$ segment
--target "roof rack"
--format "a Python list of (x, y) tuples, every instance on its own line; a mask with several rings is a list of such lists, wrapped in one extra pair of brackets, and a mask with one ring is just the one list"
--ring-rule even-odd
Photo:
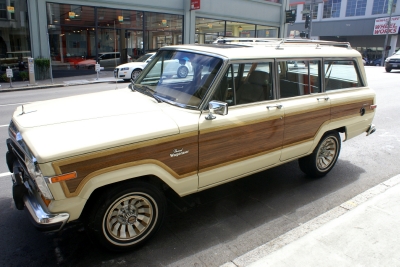
[(234, 44), (248, 46), (272, 44), (277, 45), (276, 49), (282, 49), (284, 44), (305, 44), (312, 45), (312, 44), (316, 45), (316, 48), (320, 48), (320, 46), (329, 46), (342, 47), (352, 49), (350, 43), (348, 42), (322, 41), (324, 40), (299, 39), (295, 38), (250, 38), (224, 37), (220, 37), (213, 43), (220, 44)]

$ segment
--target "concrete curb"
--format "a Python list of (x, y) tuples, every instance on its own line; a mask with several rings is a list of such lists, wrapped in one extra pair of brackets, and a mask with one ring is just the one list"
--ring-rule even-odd
[[(63, 84), (52, 84), (32, 86), (27, 85), (26, 87), (13, 87), (5, 89), (2, 89), (0, 86), (0, 93), (3, 92), (22, 91), (38, 89), (46, 89), (60, 87), (65, 87), (90, 84), (96, 83), (115, 82), (115, 81), (107, 80), (97, 80), (95, 81), (75, 82), (71, 82)], [(117, 81), (117, 82), (121, 82), (119, 81)]]
[(290, 231), (247, 253), (231, 261), (220, 266), (223, 267), (238, 267), (247, 266), (282, 248), (292, 242), (319, 228), (328, 222), (340, 217), (344, 214), (370, 199), (385, 192), (385, 191), (394, 186), (400, 184), (400, 175), (397, 175), (384, 182), (360, 194), (325, 213)]
[(21, 91), (31, 90), (38, 89), (44, 89), (58, 87), (62, 87), (67, 86), (64, 84), (52, 84), (48, 85), (38, 85), (30, 86), (28, 85), (24, 87), (18, 86), (20, 87), (9, 87), (5, 89), (4, 90), (1, 86), (0, 89), (0, 93), (3, 92)]

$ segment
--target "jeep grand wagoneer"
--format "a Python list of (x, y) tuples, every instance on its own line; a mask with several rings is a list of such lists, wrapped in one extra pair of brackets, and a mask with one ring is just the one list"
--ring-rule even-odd
[[(321, 177), (327, 174), (336, 163), (341, 146), (341, 136), (346, 140), (362, 134), (368, 135), (376, 131), (372, 123), (376, 109), (375, 93), (368, 86), (361, 55), (347, 43), (301, 40), (267, 39), (241, 40), (221, 39), (214, 45), (186, 45), (163, 47), (129, 88), (34, 103), (21, 106), (14, 113), (9, 128), (7, 162), (12, 175), (14, 200), (18, 209), (27, 208), (37, 228), (47, 231), (59, 230), (67, 223), (81, 219), (91, 237), (112, 250), (125, 250), (141, 245), (159, 229), (166, 214), (166, 203), (162, 190), (169, 187), (182, 197), (297, 159), (302, 170), (311, 177)], [(183, 65), (190, 61), (193, 71), (186, 76), (165, 75), (163, 65), (168, 60), (177, 60)]]

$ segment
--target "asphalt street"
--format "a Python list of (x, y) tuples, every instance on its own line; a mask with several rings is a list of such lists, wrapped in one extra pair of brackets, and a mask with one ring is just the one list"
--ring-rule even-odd
[(400, 123), (397, 109), (400, 98), (398, 83), (400, 72), (386, 73), (382, 67), (366, 67), (369, 85), (376, 90), (378, 107), (374, 123), (377, 127), (377, 131), (369, 137), (362, 135), (343, 143), (338, 162), (332, 171), (324, 178), (315, 180), (307, 178), (299, 169), (296, 161), (205, 191), (182, 198), (178, 197), (171, 192), (168, 193), (169, 215), (162, 229), (157, 236), (140, 249), (127, 253), (117, 254), (104, 251), (88, 239), (82, 226), (78, 224), (69, 226), (57, 233), (45, 234), (37, 232), (30, 223), (26, 214), (14, 208), (11, 195), (11, 182), (8, 175), (1, 175), (8, 172), (4, 159), (7, 128), (12, 112), (18, 104), (92, 91), (114, 89), (114, 84), (101, 84), (18, 92), (0, 93), (0, 138), (5, 141), (0, 143), (0, 232), (1, 239), (0, 246), (0, 266), (106, 266), (112, 265), (125, 266), (219, 266), (234, 259), (275, 238), (309, 221), (359, 194), (400, 173), (398, 161), (400, 154)]

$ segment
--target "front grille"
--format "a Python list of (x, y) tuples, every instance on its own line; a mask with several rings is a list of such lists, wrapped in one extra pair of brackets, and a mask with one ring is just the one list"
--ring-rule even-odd
[(9, 127), (9, 134), (11, 142), (10, 144), (11, 148), (12, 151), (9, 151), (15, 155), (20, 165), (23, 169), (24, 176), (24, 181), (26, 181), (27, 177), (29, 177), (25, 159), (27, 158), (31, 161), (33, 157), (32, 154), (23, 140), (19, 131), (15, 124), (11, 120)]
[(390, 58), (389, 63), (400, 63), (400, 59), (391, 59)]

